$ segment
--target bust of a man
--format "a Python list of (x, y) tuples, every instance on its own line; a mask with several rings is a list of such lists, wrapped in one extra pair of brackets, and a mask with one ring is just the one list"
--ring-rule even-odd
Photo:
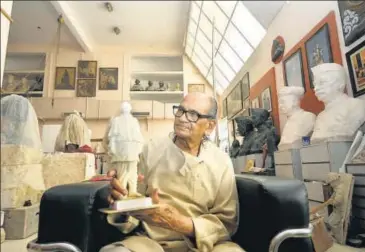
[(298, 147), (301, 146), (301, 141), (303, 136), (308, 136), (312, 133), (313, 129), (315, 123), (316, 115), (310, 112), (305, 111), (300, 108), (300, 101), (304, 94), (304, 88), (291, 86), (292, 87), (284, 87), (280, 89), (278, 93), (279, 99), (279, 108), (281, 112), (287, 116), (287, 120), (282, 132), (281, 139), (280, 143), (278, 147), (280, 150)]
[(311, 141), (314, 142), (322, 142), (328, 140), (352, 140), (358, 130), (365, 120), (365, 101), (350, 97), (344, 93), (344, 91), (346, 84), (346, 74), (344, 69), (341, 65), (334, 63), (326, 63), (313, 67), (312, 70), (314, 81), (315, 93), (318, 99), (324, 103), (325, 109), (317, 117)]
[(152, 81), (148, 81), (148, 87), (147, 85), (146, 91), (154, 91), (157, 89), (153, 86), (153, 82)]
[(140, 81), (141, 80), (137, 79), (135, 80), (135, 84), (132, 86), (131, 91), (144, 91), (144, 89), (140, 83)]
[(245, 156), (251, 154), (251, 149), (255, 139), (255, 133), (252, 119), (249, 117), (243, 116), (241, 116), (234, 119), (237, 125), (237, 130), (239, 135), (244, 137), (242, 144), (240, 147), (239, 156)]

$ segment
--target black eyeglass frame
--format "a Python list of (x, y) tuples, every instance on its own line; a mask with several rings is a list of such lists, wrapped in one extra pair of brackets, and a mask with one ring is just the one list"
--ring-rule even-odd
[[(198, 118), (194, 122), (193, 120), (189, 120), (187, 116), (186, 117), (188, 121), (196, 123), (199, 119), (203, 118), (210, 119), (215, 119), (215, 117), (211, 115), (205, 115), (198, 112), (194, 110), (187, 110), (183, 107), (181, 106), (173, 105), (173, 113), (175, 117), (180, 117), (187, 113), (188, 112), (192, 112), (196, 114)], [(179, 116), (176, 115), (175, 111), (175, 109), (177, 113), (177, 111), (181, 110), (184, 112)]]

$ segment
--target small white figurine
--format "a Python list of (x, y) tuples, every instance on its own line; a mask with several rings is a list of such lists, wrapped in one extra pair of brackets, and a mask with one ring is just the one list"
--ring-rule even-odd
[(324, 103), (325, 108), (317, 117), (312, 137), (310, 142), (319, 142), (329, 140), (353, 140), (356, 133), (365, 120), (365, 100), (356, 99), (348, 96), (344, 91), (346, 84), (346, 74), (344, 69), (341, 65), (334, 63), (325, 63), (312, 68), (312, 72), (314, 77), (314, 81), (315, 93), (318, 99)]
[(305, 111), (300, 108), (300, 101), (304, 94), (304, 88), (300, 87), (293, 87), (284, 87), (280, 89), (278, 93), (279, 99), (279, 107), (282, 113), (288, 117), (281, 136), (281, 140), (278, 148), (281, 150), (290, 148), (296, 146), (300, 147), (303, 136), (309, 136), (313, 130), (314, 125), (315, 123), (316, 115), (310, 112)]
[(141, 153), (144, 141), (138, 120), (131, 114), (132, 106), (127, 102), (122, 102), (121, 109), (121, 114), (111, 120), (109, 127), (104, 138), (105, 144), (108, 150), (110, 157), (110, 163), (111, 169), (115, 169), (117, 172), (117, 178), (120, 180), (122, 187), (128, 189), (128, 197), (137, 197), (141, 196), (137, 191), (138, 174), (137, 167), (139, 159), (139, 154)]

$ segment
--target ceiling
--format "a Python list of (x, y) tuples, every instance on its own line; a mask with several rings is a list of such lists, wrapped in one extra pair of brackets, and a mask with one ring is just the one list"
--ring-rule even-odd
[[(20, 44), (43, 45), (56, 45), (57, 39), (57, 32), (58, 24), (57, 19), (59, 15), (52, 5), (49, 1), (14, 1), (12, 9), (12, 17), (14, 21), (11, 25), (9, 33), (9, 44)], [(80, 49), (80, 46), (77, 41), (71, 33), (67, 26), (63, 25), (61, 29), (61, 36), (60, 43), (61, 45)]]

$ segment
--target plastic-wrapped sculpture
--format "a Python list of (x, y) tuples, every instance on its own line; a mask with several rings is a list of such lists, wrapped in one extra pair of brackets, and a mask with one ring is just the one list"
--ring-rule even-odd
[(86, 146), (91, 146), (90, 132), (85, 122), (81, 116), (78, 111), (74, 111), (74, 112), (66, 117), (58, 135), (56, 139), (55, 146), (55, 151), (65, 152), (65, 145), (71, 144), (78, 145), (78, 147)]
[(127, 102), (123, 102), (121, 106), (121, 114), (111, 120), (104, 138), (104, 145), (107, 150), (110, 157), (110, 169), (116, 169), (118, 178), (121, 182), (122, 187), (128, 189), (128, 197), (136, 197), (140, 196), (137, 192), (137, 185), (138, 175), (137, 166), (139, 159), (139, 154), (141, 153), (144, 141), (138, 120), (131, 114), (132, 106)]
[(37, 116), (31, 104), (26, 98), (16, 95), (10, 95), (1, 99), (1, 208), (18, 208), (24, 206), (25, 202), (30, 200), (32, 204), (39, 202), (42, 194), (45, 188), (42, 172), (42, 167), (41, 163), (43, 155)]
[(353, 140), (356, 133), (365, 120), (365, 101), (350, 97), (344, 93), (344, 91), (346, 84), (346, 74), (344, 69), (341, 65), (334, 63), (325, 63), (312, 68), (314, 79), (315, 93), (318, 99), (325, 104), (325, 109), (317, 117), (313, 132), (311, 139), (312, 142), (319, 142), (329, 140)]
[(281, 140), (279, 146), (278, 146), (280, 150), (291, 148), (297, 146), (301, 146), (302, 136), (308, 136), (312, 133), (315, 122), (316, 117), (313, 113), (305, 111), (300, 108), (300, 100), (304, 94), (304, 88), (300, 87), (293, 87), (284, 87), (280, 89), (278, 93), (279, 99), (279, 107), (282, 113), (288, 117), (281, 136)]

